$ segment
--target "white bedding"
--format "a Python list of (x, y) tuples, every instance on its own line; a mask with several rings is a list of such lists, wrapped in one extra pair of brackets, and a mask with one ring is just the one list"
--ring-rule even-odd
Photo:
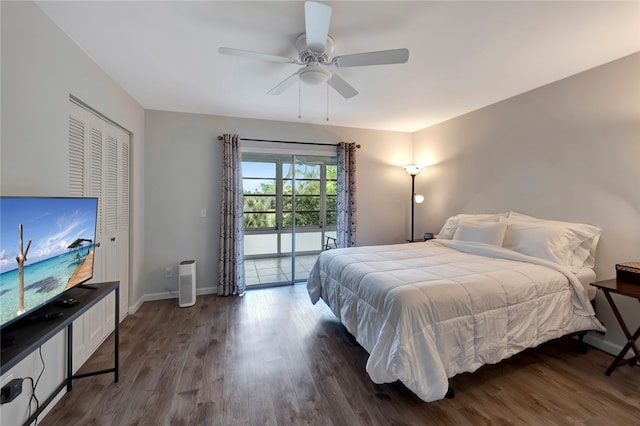
[(310, 274), (307, 286), (311, 300), (315, 304), (321, 297), (354, 337), (371, 354), (365, 368), (374, 383), (387, 383), (399, 380), (424, 401), (443, 399), (448, 389), (448, 378), (463, 372), (473, 372), (484, 364), (495, 363), (525, 349), (573, 332), (604, 329), (595, 317), (584, 287), (571, 271), (558, 265), (501, 248), (484, 244), (455, 241), (432, 240), (422, 243), (347, 248), (325, 251), (319, 257)]
[(575, 275), (586, 290), (590, 300), (596, 299), (595, 298), (597, 291), (596, 287), (589, 285), (596, 281), (596, 275), (593, 269), (584, 267)]

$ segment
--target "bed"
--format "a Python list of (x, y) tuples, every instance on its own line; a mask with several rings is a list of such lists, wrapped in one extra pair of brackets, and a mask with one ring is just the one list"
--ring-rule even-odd
[(369, 355), (365, 369), (374, 383), (389, 383), (399, 380), (425, 402), (443, 399), (449, 390), (449, 378), (464, 372), (473, 372), (483, 365), (496, 363), (525, 349), (568, 334), (591, 330), (605, 331), (591, 307), (588, 284), (594, 280), (593, 263), (600, 230), (589, 225), (543, 220), (509, 212), (493, 215), (459, 215), (449, 218), (437, 238), (425, 242), (328, 250), (320, 254), (310, 273), (307, 287), (312, 304), (323, 300)]

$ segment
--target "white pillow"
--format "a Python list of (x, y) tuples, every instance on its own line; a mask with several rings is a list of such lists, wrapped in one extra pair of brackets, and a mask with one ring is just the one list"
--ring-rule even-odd
[(456, 228), (452, 239), (466, 241), (488, 244), (498, 246), (502, 246), (507, 226), (506, 221), (496, 222), (483, 222), (461, 221)]
[(546, 226), (558, 228), (565, 228), (578, 235), (582, 242), (572, 251), (575, 257), (572, 262), (575, 269), (579, 263), (580, 267), (594, 268), (595, 264), (595, 254), (597, 245), (601, 234), (601, 230), (594, 226), (586, 224), (541, 219), (511, 211), (508, 215), (509, 221), (511, 223), (519, 222), (523, 223), (536, 223), (541, 226)]
[(498, 222), (501, 218), (503, 219), (508, 216), (508, 212), (503, 213), (493, 214), (459, 214), (448, 218), (441, 230), (439, 234), (436, 235), (436, 238), (443, 239), (452, 239), (458, 224), (462, 221), (487, 222)]

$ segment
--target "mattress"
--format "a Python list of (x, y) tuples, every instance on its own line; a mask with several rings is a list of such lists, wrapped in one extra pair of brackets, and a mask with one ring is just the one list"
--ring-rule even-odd
[[(311, 302), (316, 303), (321, 297), (369, 355), (366, 370), (374, 383), (388, 383), (400, 380), (422, 400), (431, 401), (443, 398), (448, 390), (448, 378), (463, 372), (472, 372), (484, 364), (497, 362), (525, 349), (567, 334), (589, 330), (605, 330), (594, 315), (585, 286), (574, 274), (558, 265), (498, 247), (458, 241), (431, 240), (423, 243), (348, 248), (322, 252), (311, 271), (307, 285)], [(589, 272), (583, 272), (583, 279), (590, 281)]]

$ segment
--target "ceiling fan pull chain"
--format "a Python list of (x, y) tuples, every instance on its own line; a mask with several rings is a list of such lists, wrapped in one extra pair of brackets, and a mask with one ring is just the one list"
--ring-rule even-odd
[(301, 80), (299, 77), (299, 110), (298, 119), (300, 119), (302, 118), (301, 113)]
[(326, 86), (326, 120), (328, 123), (329, 119), (329, 85), (327, 81)]

